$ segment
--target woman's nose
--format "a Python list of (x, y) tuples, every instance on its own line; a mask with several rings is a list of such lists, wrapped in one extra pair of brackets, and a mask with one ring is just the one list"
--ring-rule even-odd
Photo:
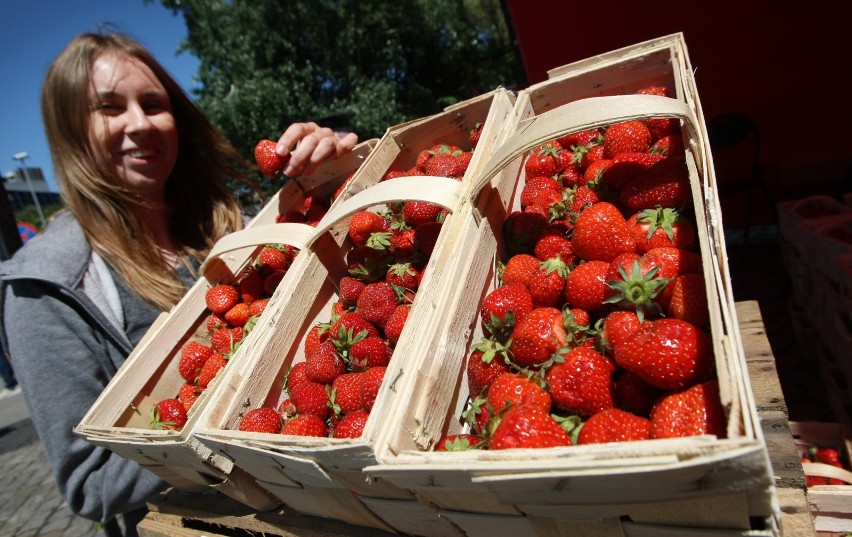
[(126, 113), (128, 118), (127, 123), (127, 131), (131, 133), (144, 132), (152, 130), (153, 124), (150, 118), (142, 106), (137, 103), (133, 103), (128, 105)]

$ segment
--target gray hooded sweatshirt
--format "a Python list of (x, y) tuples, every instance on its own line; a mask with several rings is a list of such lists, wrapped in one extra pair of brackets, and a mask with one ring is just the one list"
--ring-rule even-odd
[(53, 220), (42, 233), (31, 240), (10, 259), (0, 265), (0, 339), (22, 388), (32, 420), (50, 460), (58, 486), (71, 510), (89, 519), (106, 522), (118, 515), (143, 507), (148, 499), (168, 485), (148, 470), (103, 448), (93, 445), (72, 433), (159, 313), (155, 308), (138, 297), (90, 247), (77, 220), (66, 211)]

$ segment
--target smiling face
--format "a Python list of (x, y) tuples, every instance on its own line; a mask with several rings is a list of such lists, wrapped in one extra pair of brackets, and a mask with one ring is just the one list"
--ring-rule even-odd
[(103, 154), (127, 187), (144, 199), (156, 203), (163, 203), (166, 180), (170, 175), (177, 159), (178, 151), (178, 132), (169, 97), (164, 87), (149, 68), (145, 64), (134, 58), (113, 53), (107, 53), (96, 58), (92, 67), (91, 112), (89, 139), (98, 154)]

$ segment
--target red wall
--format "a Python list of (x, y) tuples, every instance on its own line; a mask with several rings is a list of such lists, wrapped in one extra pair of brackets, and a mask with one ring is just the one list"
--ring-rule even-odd
[[(805, 2), (753, 0), (702, 2), (662, 0), (600, 0), (580, 3), (538, 0), (506, 0), (530, 84), (544, 80), (549, 69), (621, 47), (677, 32), (684, 34), (706, 120), (727, 112), (747, 113), (758, 125), (762, 141), (762, 166), (774, 200), (793, 199), (816, 193), (835, 194), (843, 187), (846, 174), (852, 169), (852, 57), (852, 1)], [(749, 152), (739, 149), (713, 151), (719, 184), (749, 175)], [(722, 200), (726, 226), (737, 224), (741, 194)], [(757, 215), (763, 222), (771, 218), (771, 210), (759, 191)]]

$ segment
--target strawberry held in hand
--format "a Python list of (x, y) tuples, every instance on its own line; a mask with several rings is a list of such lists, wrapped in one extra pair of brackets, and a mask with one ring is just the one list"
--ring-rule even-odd
[(271, 140), (263, 139), (258, 142), (254, 150), (254, 157), (260, 171), (264, 177), (271, 178), (277, 177), (281, 173), (287, 161), (279, 155), (276, 150), (277, 143)]

